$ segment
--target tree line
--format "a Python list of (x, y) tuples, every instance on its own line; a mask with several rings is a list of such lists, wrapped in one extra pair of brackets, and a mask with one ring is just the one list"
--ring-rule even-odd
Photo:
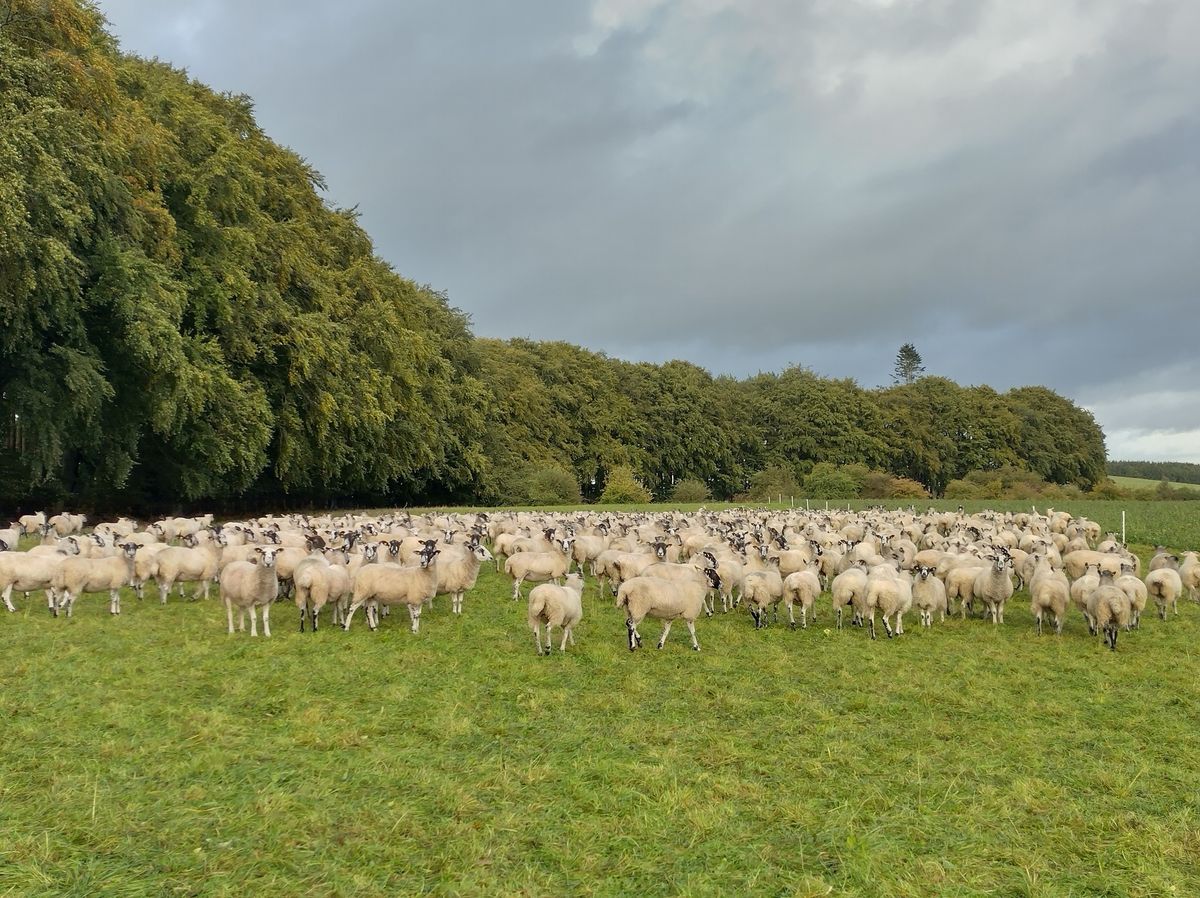
[(168, 64), (121, 54), (94, 6), (81, 0), (0, 0), (0, 497), (8, 504), (72, 504), (136, 510), (204, 503), (210, 507), (512, 501), (537, 481), (571, 478), (584, 498), (600, 497), (614, 471), (631, 472), (656, 499), (671, 495), (681, 481), (700, 482), (719, 499), (743, 494), (763, 472), (780, 470), (802, 479), (818, 464), (857, 465), (921, 483), (935, 495), (971, 471), (1017, 466), (1050, 481), (1088, 487), (1104, 477), (1104, 437), (1089, 413), (1042, 386), (998, 393), (986, 387), (963, 387), (909, 368), (902, 383), (875, 391), (798, 368), (741, 379), (714, 376), (689, 362), (629, 363), (565, 343), (478, 339), (444, 294), (401, 276), (379, 257), (353, 212), (323, 202), (321, 176), (300, 155), (271, 141), (257, 125), (250, 97), (214, 92)]
[(1154, 480), (1165, 480), (1176, 483), (1200, 484), (1200, 464), (1181, 462), (1114, 461), (1113, 461), (1107, 463), (1107, 473), (1111, 475)]

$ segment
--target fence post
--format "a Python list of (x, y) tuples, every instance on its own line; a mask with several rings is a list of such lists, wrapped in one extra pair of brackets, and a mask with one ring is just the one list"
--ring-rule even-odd
[(1125, 510), (1122, 510), (1122, 546), (1127, 545), (1126, 534), (1126, 514)]

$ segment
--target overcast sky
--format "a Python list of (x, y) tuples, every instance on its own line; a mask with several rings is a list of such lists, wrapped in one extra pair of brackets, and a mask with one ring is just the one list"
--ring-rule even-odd
[(442, 0), (99, 0), (125, 50), (170, 61), (217, 89), (251, 94), (266, 132), (309, 159), (327, 178), (331, 203), (358, 207), (380, 254), (406, 276), (447, 291), (481, 335), (564, 339), (629, 359), (687, 358), (716, 372), (743, 374), (799, 363), (870, 386), (886, 383), (899, 344), (915, 342), (930, 373), (997, 387), (1045, 383), (1093, 409), (1107, 433), (1110, 457), (1200, 461), (1200, 49), (1200, 1), (1176, 0), (542, 0), (500, 3)]

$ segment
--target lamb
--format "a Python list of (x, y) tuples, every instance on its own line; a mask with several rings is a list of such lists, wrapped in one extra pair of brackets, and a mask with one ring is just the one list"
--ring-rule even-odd
[(337, 610), (341, 601), (352, 594), (353, 584), (349, 568), (341, 564), (332, 564), (321, 555), (312, 555), (297, 564), (293, 572), (294, 599), (300, 615), (300, 632), (304, 632), (306, 617), (311, 616), (311, 632), (317, 633), (319, 612), (327, 603), (334, 602), (335, 623), (337, 623)]
[(448, 551), (437, 560), (437, 595), (450, 595), (452, 599), (452, 613), (461, 615), (464, 593), (474, 588), (483, 561), (493, 561), (493, 556), (487, 548), (478, 542), (472, 541), (464, 546), (456, 547), (454, 553)]
[(972, 593), (974, 598), (982, 599), (994, 625), (1003, 622), (1004, 603), (1013, 595), (1014, 587), (1011, 575), (1011, 560), (1005, 555), (1000, 555), (995, 559), (990, 567), (979, 574), (974, 582)]
[[(886, 566), (879, 566), (868, 577), (865, 603), (869, 620), (871, 638), (876, 639), (875, 624), (875, 610), (880, 612), (884, 628), (889, 638), (903, 634), (902, 615), (911, 608), (913, 600), (912, 585), (906, 575), (901, 575), (893, 569), (887, 571)], [(889, 618), (895, 616), (895, 629), (890, 625)]]
[(912, 586), (913, 602), (919, 611), (921, 626), (931, 627), (934, 612), (940, 613), (940, 621), (944, 622), (948, 607), (947, 595), (945, 585), (937, 578), (933, 567), (924, 564), (918, 568), (917, 575)]
[(1069, 591), (1072, 604), (1079, 608), (1087, 620), (1089, 630), (1094, 632), (1094, 625), (1088, 610), (1088, 600), (1091, 592), (1099, 586), (1099, 564), (1092, 564), (1087, 567), (1084, 575), (1072, 582)]
[(252, 638), (257, 636), (256, 609), (261, 606), (264, 636), (270, 638), (269, 619), (269, 608), (279, 595), (279, 584), (275, 568), (276, 556), (280, 550), (276, 548), (255, 547), (256, 561), (234, 561), (225, 566), (220, 575), (219, 582), (220, 596), (226, 607), (229, 634), (234, 634), (233, 607), (237, 605), (239, 612), (238, 630), (244, 630), (245, 614), (249, 609)]
[(704, 610), (706, 594), (709, 588), (716, 588), (714, 570), (704, 569), (709, 584), (698, 582), (677, 582), (651, 577), (636, 577), (622, 583), (618, 590), (617, 607), (626, 609), (629, 649), (633, 651), (640, 647), (642, 640), (636, 628), (647, 615), (664, 621), (664, 628), (658, 644), (659, 649), (663, 648), (674, 620), (683, 619), (688, 628), (694, 650), (699, 652), (700, 648), (695, 632), (695, 621)]
[(1046, 613), (1054, 614), (1055, 634), (1061, 635), (1070, 596), (1070, 587), (1065, 575), (1061, 572), (1053, 569), (1050, 559), (1041, 555), (1030, 581), (1030, 590), (1031, 612), (1036, 620), (1038, 636), (1042, 635), (1043, 618)]
[(806, 569), (790, 573), (783, 581), (783, 600), (788, 613), (790, 629), (794, 630), (796, 626), (793, 608), (799, 603), (801, 618), (801, 627), (807, 629), (809, 611), (812, 610), (814, 623), (816, 621), (815, 604), (822, 590), (818, 573), (819, 563), (813, 560)]
[(866, 590), (868, 577), (864, 562), (856, 562), (854, 565), (836, 576), (831, 585), (832, 606), (836, 616), (838, 630), (842, 628), (843, 609), (848, 605), (852, 607), (854, 624), (860, 622), (865, 613)]
[(184, 582), (197, 582), (194, 597), (198, 599), (202, 595), (207, 601), (211, 583), (219, 575), (223, 544), (219, 541), (200, 546), (193, 534), (184, 537), (185, 547), (168, 546), (157, 553), (153, 576), (158, 586), (161, 604), (165, 605), (172, 586), (177, 584), (182, 596)]
[(1123, 628), (1128, 629), (1131, 621), (1131, 609), (1128, 597), (1115, 583), (1111, 571), (1105, 570), (1100, 572), (1100, 585), (1088, 596), (1088, 614), (1091, 621), (1090, 631), (1094, 634), (1098, 631), (1103, 632), (1105, 643), (1115, 652), (1119, 629)]
[(570, 547), (572, 542), (569, 538), (559, 541), (559, 550), (550, 552), (521, 552), (509, 556), (504, 565), (505, 572), (513, 577), (513, 600), (520, 598), (520, 586), (524, 581), (539, 582), (552, 581), (556, 583), (565, 576), (571, 563)]
[(65, 607), (68, 618), (72, 616), (75, 601), (81, 593), (107, 590), (110, 595), (110, 614), (120, 615), (120, 589), (132, 582), (135, 571), (134, 560), (138, 546), (132, 543), (123, 543), (119, 555), (100, 558), (72, 557), (64, 559), (54, 576), (51, 585), (56, 594), (54, 612), (57, 617), (59, 607)]
[(552, 654), (551, 632), (554, 626), (559, 626), (563, 633), (559, 652), (564, 652), (568, 639), (574, 646), (573, 628), (582, 619), (582, 595), (584, 580), (582, 573), (574, 573), (567, 576), (563, 586), (545, 583), (534, 587), (530, 593), (528, 603), (528, 623), (534, 634), (538, 655), (542, 655), (540, 627), (545, 624), (546, 646), (546, 656)]
[(66, 553), (59, 552), (51, 554), (35, 554), (24, 552), (1, 552), (0, 557), (0, 596), (8, 612), (16, 612), (11, 600), (12, 591), (16, 589), (26, 594), (38, 590), (46, 590), (49, 607), (54, 610), (55, 604), (50, 592), (54, 578), (60, 566), (68, 557)]
[(1153, 597), (1161, 619), (1166, 621), (1169, 606), (1178, 616), (1178, 609), (1177, 602), (1183, 590), (1183, 581), (1176, 570), (1169, 568), (1160, 568), (1150, 572), (1144, 580), (1149, 595)]
[(742, 597), (746, 602), (756, 629), (767, 627), (767, 607), (774, 608), (776, 622), (778, 618), (778, 603), (783, 599), (783, 581), (777, 569), (749, 571), (744, 575), (741, 588)]
[(419, 565), (405, 566), (389, 563), (378, 563), (362, 566), (355, 577), (351, 603), (342, 627), (348, 632), (354, 611), (366, 604), (368, 625), (371, 630), (378, 629), (379, 605), (405, 604), (409, 610), (412, 632), (417, 635), (422, 606), (437, 593), (437, 571), (433, 561), (441, 551), (428, 545), (421, 554)]

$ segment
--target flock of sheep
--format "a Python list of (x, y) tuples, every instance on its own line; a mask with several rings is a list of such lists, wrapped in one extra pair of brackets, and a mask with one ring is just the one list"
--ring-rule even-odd
[[(308, 517), (293, 515), (214, 525), (212, 516), (162, 519), (143, 528), (129, 518), (99, 524), (86, 533), (83, 515), (27, 515), (0, 532), (0, 597), (13, 612), (12, 592), (45, 591), (50, 611), (69, 615), (83, 593), (108, 593), (110, 613), (121, 613), (120, 589), (132, 586), (139, 598), (153, 582), (164, 605), (172, 591), (193, 583), (195, 597), (207, 598), (214, 579), (227, 612), (228, 632), (244, 628), (247, 611), (254, 636), (260, 609), (264, 635), (270, 636), (269, 610), (278, 599), (292, 598), (299, 612), (300, 629), (317, 630), (320, 610), (329, 605), (335, 623), (347, 629), (359, 607), (374, 630), (392, 606), (407, 607), (413, 633), (418, 633), (422, 611), (444, 594), (457, 615), (486, 561), (511, 576), (514, 600), (529, 581), (528, 619), (539, 653), (552, 651), (552, 631), (558, 627), (563, 651), (583, 613), (585, 573), (624, 610), (629, 649), (641, 647), (640, 623), (647, 617), (664, 620), (660, 649), (676, 619), (686, 623), (693, 649), (700, 650), (694, 625), (701, 616), (746, 607), (756, 629), (778, 619), (782, 603), (791, 627), (805, 627), (826, 592), (839, 629), (846, 611), (875, 638), (877, 615), (889, 637), (904, 632), (903, 616), (914, 608), (926, 628), (956, 611), (964, 618), (977, 611), (998, 626), (1017, 588), (1027, 588), (1038, 634), (1049, 621), (1059, 634), (1071, 606), (1081, 611), (1090, 630), (1115, 650), (1119, 631), (1137, 628), (1150, 598), (1164, 620), (1185, 590), (1194, 602), (1200, 585), (1200, 560), (1194, 551), (1176, 555), (1158, 548), (1143, 579), (1140, 559), (1093, 522), (1050, 509), (1044, 514), (872, 511), (772, 512), (734, 510), (696, 513), (522, 513)], [(19, 539), (39, 536), (42, 544), (17, 552)]]

